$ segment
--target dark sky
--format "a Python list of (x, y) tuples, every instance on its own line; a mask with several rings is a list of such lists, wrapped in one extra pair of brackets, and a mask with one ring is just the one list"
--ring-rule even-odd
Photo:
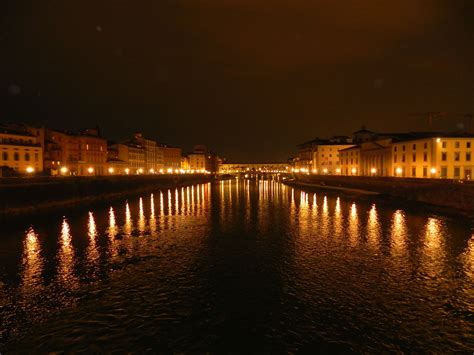
[(295, 144), (312, 138), (351, 133), (363, 124), (376, 131), (402, 131), (429, 128), (425, 120), (411, 115), (417, 112), (446, 111), (450, 116), (436, 122), (433, 129), (454, 127), (461, 118), (455, 115), (474, 111), (474, 1), (469, 0), (161, 0), (1, 0), (0, 5), (0, 120), (38, 122), (54, 127), (72, 128), (100, 125), (105, 136), (116, 139), (127, 138), (134, 130), (141, 130), (150, 137), (188, 149), (201, 142), (233, 161), (282, 161), (294, 152)]

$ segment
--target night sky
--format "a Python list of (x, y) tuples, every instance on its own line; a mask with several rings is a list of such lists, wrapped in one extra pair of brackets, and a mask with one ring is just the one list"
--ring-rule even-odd
[(75, 128), (100, 125), (105, 136), (117, 140), (126, 138), (136, 130), (161, 141), (189, 149), (195, 144), (203, 143), (233, 161), (281, 161), (294, 154), (296, 144), (309, 139), (337, 134), (350, 134), (363, 124), (375, 131), (429, 130), (427, 120), (416, 116), (417, 112), (444, 111), (450, 114), (434, 123), (432, 129), (453, 129), (462, 118), (456, 115), (474, 111), (474, 1), (468, 0), (177, 0), (1, 0), (0, 5), (0, 121), (21, 121), (39, 123), (58, 128)]

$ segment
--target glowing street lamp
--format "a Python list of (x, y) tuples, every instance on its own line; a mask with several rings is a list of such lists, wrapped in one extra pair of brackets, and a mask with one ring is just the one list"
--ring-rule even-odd
[(397, 175), (401, 175), (403, 171), (402, 168), (398, 167), (397, 169), (396, 167), (396, 173)]
[(171, 173), (173, 173), (173, 169), (169, 168), (167, 169), (167, 173), (173, 174)]
[(142, 174), (144, 170), (142, 169), (144, 168), (139, 168), (137, 172), (139, 173), (137, 174)]
[(324, 174), (327, 174), (328, 173), (328, 169), (326, 168), (324, 168), (323, 171)]
[(430, 170), (430, 173), (433, 175), (437, 173), (437, 169), (434, 167), (433, 166)]
[(29, 174), (30, 174), (34, 173), (35, 169), (33, 167), (29, 166), (26, 168), (26, 172)]
[(336, 173), (339, 173), (337, 174), (341, 173), (341, 169), (340, 168), (336, 168)]
[(357, 173), (357, 169), (356, 168), (352, 168), (351, 170), (352, 174), (356, 174)]
[(89, 174), (92, 174), (94, 172), (94, 168), (93, 167), (89, 167), (87, 170)]
[(60, 173), (63, 174), (67, 174), (68, 172), (68, 168), (64, 166), (60, 168)]
[(129, 168), (125, 168), (125, 173), (128, 175), (130, 173), (130, 169)]
[(375, 168), (371, 168), (371, 174), (376, 174), (377, 173), (377, 169)]
[(114, 173), (114, 168), (110, 167), (108, 170), (109, 173), (112, 174)]
[(151, 169), (149, 169), (149, 173), (152, 174), (156, 173), (155, 172), (153, 168)]

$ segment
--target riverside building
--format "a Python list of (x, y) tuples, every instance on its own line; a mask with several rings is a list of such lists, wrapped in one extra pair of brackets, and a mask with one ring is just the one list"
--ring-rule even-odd
[(2, 175), (6, 175), (9, 173), (6, 170), (10, 169), (19, 174), (26, 174), (41, 173), (44, 167), (43, 160), (43, 149), (41, 145), (40, 138), (26, 131), (15, 131), (4, 128), (0, 128), (0, 166)]

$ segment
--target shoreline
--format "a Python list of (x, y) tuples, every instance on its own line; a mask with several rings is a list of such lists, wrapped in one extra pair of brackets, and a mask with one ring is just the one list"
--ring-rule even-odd
[[(38, 183), (33, 181), (29, 184), (23, 181), (19, 184), (11, 185), (0, 185), (0, 194), (7, 196), (1, 200), (0, 211), (0, 221), (9, 218), (21, 217), (44, 213), (50, 213), (65, 208), (83, 207), (89, 204), (96, 204), (127, 197), (138, 193), (149, 192), (162, 189), (183, 187), (196, 184), (207, 183), (213, 181), (213, 177), (209, 175), (185, 176), (173, 176), (141, 177), (123, 177), (61, 180), (51, 180)], [(52, 197), (51, 193), (56, 186), (58, 194)], [(103, 188), (105, 183), (108, 188)], [(16, 194), (19, 198), (15, 199)]]
[(446, 198), (446, 194), (450, 194), (452, 191), (445, 191), (437, 186), (437, 189), (429, 190), (404, 187), (402, 181), (401, 185), (389, 180), (385, 182), (390, 185), (390, 189), (380, 184), (374, 183), (371, 187), (365, 186), (360, 186), (354, 187), (354, 181), (345, 182), (344, 179), (337, 179), (337, 184), (331, 178), (325, 179), (320, 177), (314, 178), (309, 177), (303, 179), (299, 178), (283, 181), (286, 185), (303, 190), (320, 191), (329, 194), (337, 194), (345, 197), (371, 201), (388, 205), (399, 205), (401, 202), (405, 208), (412, 209), (421, 209), (429, 213), (440, 214), (451, 217), (474, 218), (474, 200), (469, 204), (465, 204), (465, 200), (469, 198), (469, 194), (463, 195), (461, 191), (449, 196), (452, 198)]

